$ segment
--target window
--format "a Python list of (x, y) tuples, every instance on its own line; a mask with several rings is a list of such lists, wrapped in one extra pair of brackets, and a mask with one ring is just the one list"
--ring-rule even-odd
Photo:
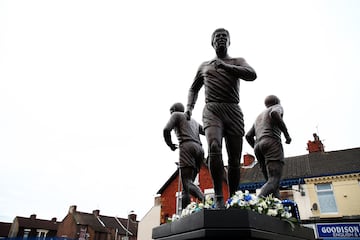
[(319, 203), (320, 207), (320, 213), (337, 213), (337, 208), (335, 198), (333, 192), (332, 184), (328, 183), (326, 184), (317, 184), (316, 186), (316, 190)]
[(39, 240), (44, 239), (45, 239), (48, 232), (48, 230), (38, 229), (37, 231), (37, 235), (38, 239), (41, 239)]
[(25, 239), (29, 237), (29, 232), (30, 234), (31, 229), (24, 229), (24, 233), (23, 238)]

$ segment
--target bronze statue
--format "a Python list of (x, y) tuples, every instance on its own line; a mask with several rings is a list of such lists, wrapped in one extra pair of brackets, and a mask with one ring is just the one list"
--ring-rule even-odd
[(267, 107), (257, 118), (251, 129), (247, 132), (246, 137), (247, 142), (254, 148), (255, 155), (259, 163), (264, 176), (267, 182), (262, 187), (259, 196), (265, 197), (271, 194), (275, 197), (280, 198), (280, 193), (279, 189), (283, 166), (284, 164), (284, 154), (281, 139), (281, 133), (282, 131), (286, 139), (285, 143), (290, 145), (291, 138), (287, 130), (287, 128), (283, 120), (283, 109), (277, 96), (270, 95), (265, 98), (265, 106)]
[(224, 176), (224, 166), (222, 156), (222, 141), (224, 137), (228, 156), (228, 176), (229, 192), (231, 197), (238, 189), (240, 180), (240, 162), (244, 132), (243, 114), (239, 105), (239, 91), (240, 79), (247, 81), (251, 81), (256, 80), (257, 76), (253, 68), (246, 62), (244, 58), (231, 58), (228, 54), (228, 48), (230, 44), (230, 37), (229, 32), (224, 28), (214, 30), (211, 43), (216, 53), (216, 57), (209, 61), (203, 62), (198, 69), (197, 73), (188, 93), (188, 99), (186, 115), (190, 118), (193, 109), (197, 100), (199, 90), (204, 86), (205, 92), (205, 100), (206, 104), (203, 111), (203, 124), (209, 149), (209, 167), (213, 182), (215, 194), (215, 208), (224, 208), (224, 203), (222, 187), (222, 183)]
[(179, 145), (179, 163), (180, 165), (179, 174), (181, 178), (183, 190), (182, 191), (182, 208), (185, 208), (190, 202), (190, 194), (202, 201), (204, 200), (204, 195), (199, 187), (193, 183), (199, 171), (204, 158), (204, 153), (199, 134), (204, 135), (203, 127), (193, 119), (188, 120), (184, 113), (184, 106), (180, 103), (176, 103), (171, 106), (170, 111), (171, 116), (163, 131), (164, 140), (171, 150), (175, 151), (178, 146), (173, 143), (171, 137), (171, 131), (174, 130), (178, 139)]

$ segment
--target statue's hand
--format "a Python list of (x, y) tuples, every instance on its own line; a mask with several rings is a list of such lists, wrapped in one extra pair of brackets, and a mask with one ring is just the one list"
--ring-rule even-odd
[(225, 62), (219, 59), (215, 59), (211, 61), (210, 64), (213, 64), (215, 67), (215, 69), (219, 68), (223, 68), (223, 70), (226, 64)]
[(290, 136), (287, 136), (286, 139), (285, 143), (288, 144), (290, 144), (292, 140)]
[(189, 120), (191, 119), (192, 113), (190, 110), (187, 110), (185, 113), (186, 119)]
[(174, 151), (179, 147), (175, 144), (170, 145), (172, 146), (168, 146), (170, 147), (172, 151)]

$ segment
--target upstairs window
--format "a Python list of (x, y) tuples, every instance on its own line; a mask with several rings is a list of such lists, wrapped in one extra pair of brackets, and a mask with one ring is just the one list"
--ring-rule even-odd
[(337, 208), (335, 199), (333, 191), (332, 184), (330, 183), (327, 183), (323, 184), (316, 184), (316, 190), (319, 203), (320, 211), (320, 213), (324, 214), (333, 213), (337, 213)]
[(45, 239), (48, 232), (48, 230), (38, 229), (37, 232), (37, 238), (40, 240)]
[(30, 234), (31, 229), (24, 229), (24, 233), (23, 238), (26, 239), (29, 237), (29, 232)]

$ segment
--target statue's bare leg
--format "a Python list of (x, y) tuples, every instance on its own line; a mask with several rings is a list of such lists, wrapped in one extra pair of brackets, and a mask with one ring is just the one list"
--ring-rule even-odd
[(241, 135), (233, 135), (229, 136), (226, 136), (225, 139), (226, 147), (228, 155), (228, 177), (229, 191), (230, 197), (234, 195), (236, 191), (240, 190), (239, 189), (240, 183), (240, 165), (241, 155), (242, 149), (243, 139)]
[(190, 205), (191, 199), (191, 195), (193, 196), (202, 202), (204, 199), (204, 195), (201, 190), (198, 186), (194, 184), (194, 181), (197, 174), (197, 172), (194, 168), (190, 167), (184, 167), (182, 168), (181, 169), (181, 177), (183, 189), (182, 194), (182, 209), (186, 208), (189, 203)]
[(222, 157), (222, 132), (221, 128), (212, 126), (205, 129), (205, 134), (208, 142), (209, 150), (209, 167), (213, 182), (215, 195), (215, 207), (221, 209), (225, 208), (222, 188), (222, 184), (224, 179), (224, 167)]
[(268, 175), (268, 179), (261, 189), (259, 195), (265, 197), (271, 194), (275, 197), (280, 198), (280, 194), (279, 189), (283, 166), (285, 164), (281, 161), (276, 161), (278, 160), (274, 161), (269, 161), (266, 163)]

